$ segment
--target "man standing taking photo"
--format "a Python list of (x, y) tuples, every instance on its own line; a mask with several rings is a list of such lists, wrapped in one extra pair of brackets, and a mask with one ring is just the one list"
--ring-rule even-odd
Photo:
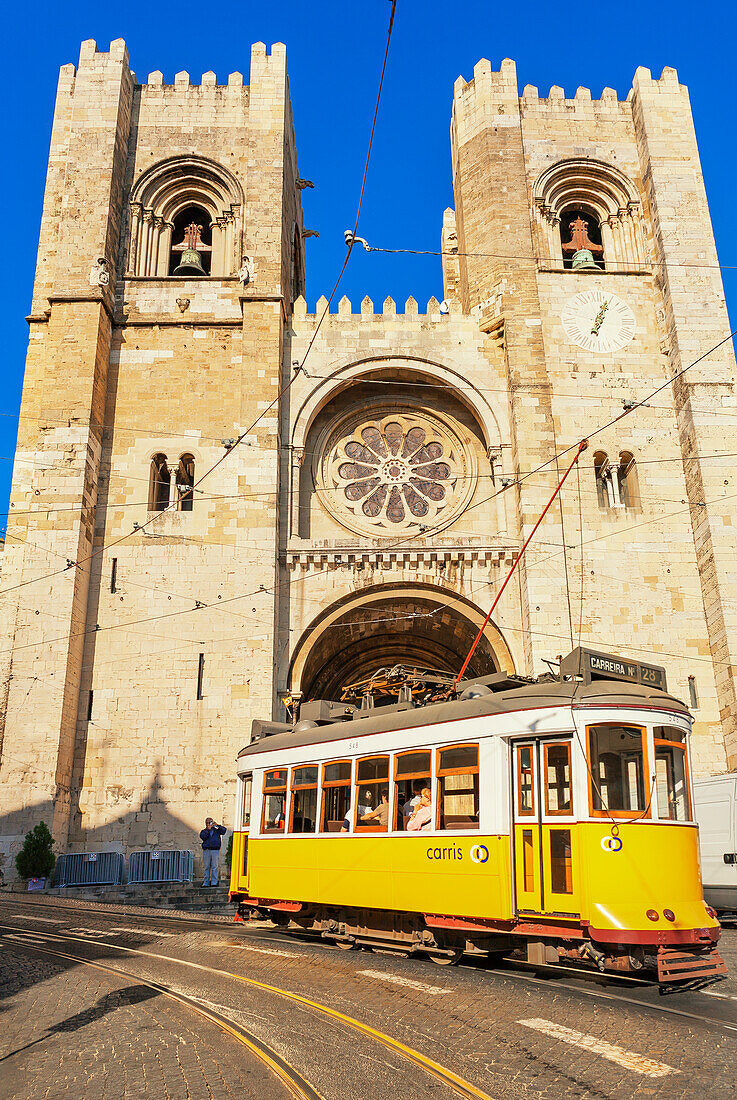
[(203, 887), (217, 886), (219, 879), (219, 858), (221, 846), (221, 838), (227, 832), (226, 827), (214, 822), (212, 818), (208, 817), (205, 822), (205, 827), (200, 833), (200, 838), (202, 842), (204, 871), (203, 878)]

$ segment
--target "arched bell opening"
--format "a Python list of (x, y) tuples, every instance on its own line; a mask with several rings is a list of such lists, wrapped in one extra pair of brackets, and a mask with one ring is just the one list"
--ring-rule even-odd
[(605, 266), (605, 259), (600, 218), (595, 213), (583, 206), (577, 206), (566, 210), (561, 214), (560, 225), (561, 245), (564, 268), (578, 270), (603, 270)]
[(211, 217), (202, 207), (191, 205), (181, 210), (174, 218), (171, 238), (172, 242), (169, 264), (169, 274), (191, 278), (211, 274), (212, 238)]
[[(483, 613), (459, 598), (419, 587), (376, 592), (354, 597), (351, 603), (326, 613), (317, 624), (308, 629), (298, 645), (292, 665), (291, 686), (305, 700), (318, 698), (339, 699), (345, 687), (371, 677), (380, 669), (400, 665), (454, 676), (458, 673), (483, 621)], [(499, 671), (511, 672), (514, 668), (510, 653), (499, 631), (489, 623), (479, 643), (463, 679), (490, 675)]]

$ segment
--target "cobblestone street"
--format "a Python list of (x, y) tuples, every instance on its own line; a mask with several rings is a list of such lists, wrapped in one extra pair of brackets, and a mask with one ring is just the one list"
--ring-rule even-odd
[[(648, 987), (570, 977), (537, 979), (533, 974), (476, 965), (439, 969), (427, 961), (361, 951), (348, 953), (259, 925), (242, 927), (225, 921), (184, 920), (50, 903), (34, 904), (0, 902), (0, 1011), (2, 1015), (0, 1098), (10, 1100), (62, 1097), (170, 1098), (283, 1097), (288, 1086), (253, 1051), (199, 1012), (212, 1010), (297, 1070), (324, 1100), (344, 1100), (375, 1095), (447, 1098), (460, 1093), (428, 1068), (427, 1059), (459, 1076), (468, 1090), (461, 1095), (507, 1100), (515, 1097), (624, 1099), (631, 1097), (733, 1097), (737, 1080), (737, 983), (733, 977), (712, 990), (663, 998)], [(722, 942), (727, 963), (737, 967), (737, 933), (727, 930)], [(171, 999), (172, 992), (192, 999), (187, 1004)], [(47, 953), (74, 954), (75, 961)], [(97, 966), (126, 971), (119, 976)]]
[(68, 964), (20, 948), (14, 941), (4, 940), (0, 963), (2, 1024), (0, 1090), (3, 1100), (64, 1097), (117, 1098), (137, 1097), (197, 1100), (201, 1097), (282, 1097), (282, 1091), (249, 1053), (210, 1022), (145, 985), (124, 980), (92, 968)]

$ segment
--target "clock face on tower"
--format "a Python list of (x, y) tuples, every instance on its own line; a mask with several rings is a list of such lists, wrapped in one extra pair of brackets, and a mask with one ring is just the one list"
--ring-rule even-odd
[(635, 332), (635, 317), (629, 306), (617, 296), (595, 289), (578, 293), (567, 301), (561, 315), (564, 330), (569, 340), (588, 351), (607, 353), (617, 351), (630, 342)]

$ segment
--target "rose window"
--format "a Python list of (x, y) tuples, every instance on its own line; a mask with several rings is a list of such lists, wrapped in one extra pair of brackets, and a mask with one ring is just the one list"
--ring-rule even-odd
[(459, 439), (446, 426), (423, 414), (395, 414), (378, 419), (363, 416), (342, 424), (329, 435), (327, 448), (322, 453), (320, 477), (326, 492), (321, 494), (324, 503), (352, 526), (375, 533), (381, 527), (389, 534), (410, 526), (424, 525), (431, 526), (455, 513), (466, 494), (469, 464)]

